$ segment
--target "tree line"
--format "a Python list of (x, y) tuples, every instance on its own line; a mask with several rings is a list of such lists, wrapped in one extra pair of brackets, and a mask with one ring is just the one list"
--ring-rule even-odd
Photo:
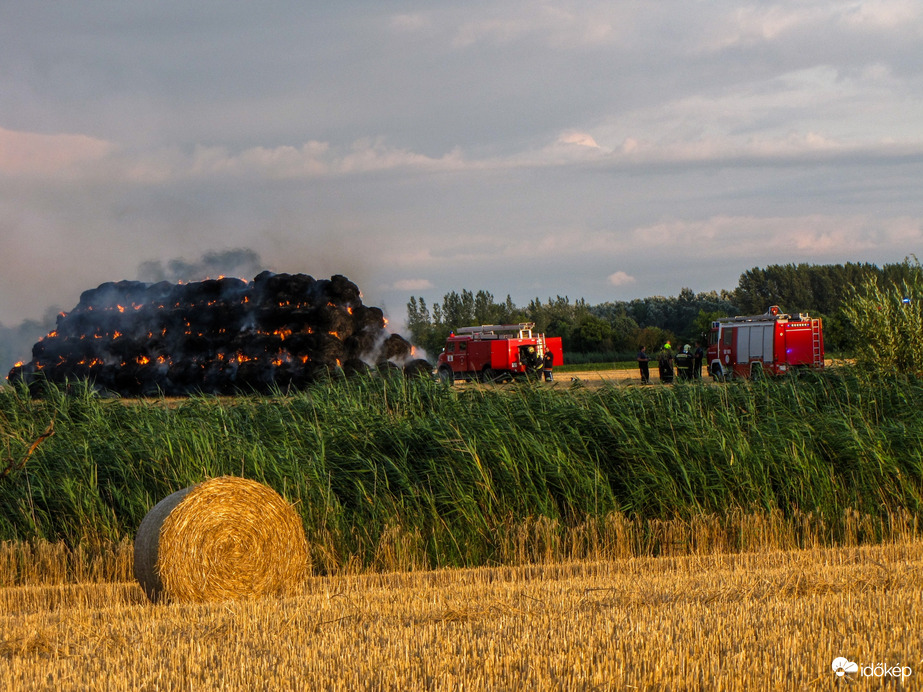
[(916, 258), (906, 258), (903, 262), (878, 266), (871, 263), (770, 265), (764, 268), (755, 267), (742, 273), (735, 289), (697, 293), (684, 287), (677, 296), (657, 296), (589, 305), (585, 300), (559, 296), (543, 301), (536, 297), (525, 306), (516, 306), (509, 296), (498, 302), (489, 291), (465, 289), (444, 294), (442, 301), (428, 305), (423, 297), (412, 296), (407, 304), (407, 328), (413, 343), (425, 349), (431, 357), (440, 352), (448, 335), (455, 329), (470, 325), (533, 322), (537, 331), (562, 338), (566, 354), (580, 361), (629, 358), (641, 344), (656, 350), (666, 341), (689, 343), (706, 340), (711, 322), (721, 317), (762, 314), (773, 304), (789, 314), (807, 313), (824, 320), (825, 345), (829, 352), (851, 352), (857, 344), (856, 331), (851, 325), (847, 302), (860, 285), (890, 286), (912, 285), (920, 280), (921, 268)]

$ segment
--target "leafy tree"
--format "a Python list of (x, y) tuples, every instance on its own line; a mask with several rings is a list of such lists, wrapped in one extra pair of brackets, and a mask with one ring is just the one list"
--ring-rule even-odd
[(896, 270), (891, 273), (897, 280), (880, 279), (871, 275), (862, 285), (850, 292), (843, 309), (844, 316), (848, 319), (856, 338), (855, 351), (857, 365), (862, 369), (878, 373), (894, 372), (923, 377), (923, 268), (915, 258), (905, 260), (903, 270)]
[(662, 347), (667, 342), (674, 344), (678, 342), (676, 336), (671, 332), (655, 326), (650, 326), (640, 329), (636, 334), (635, 339), (634, 348), (638, 348), (642, 345), (646, 346), (649, 354), (656, 354)]
[(576, 331), (576, 337), (574, 345), (575, 350), (586, 352), (612, 350), (612, 336), (613, 332), (611, 323), (589, 314), (583, 317)]
[(636, 338), (640, 328), (636, 321), (625, 312), (622, 312), (614, 317), (611, 321), (612, 329), (612, 349), (618, 351), (634, 350), (636, 346)]
[(707, 312), (704, 310), (700, 310), (692, 325), (693, 338), (701, 341), (706, 342), (711, 331), (711, 326), (714, 321), (729, 316), (726, 312), (720, 310)]

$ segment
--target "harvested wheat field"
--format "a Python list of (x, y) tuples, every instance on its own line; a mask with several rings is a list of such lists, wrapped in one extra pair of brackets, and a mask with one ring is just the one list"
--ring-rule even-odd
[[(594, 689), (747, 690), (825, 689), (848, 680), (865, 689), (920, 689), (923, 655), (923, 541), (907, 541), (878, 546), (747, 554), (651, 558), (513, 567), (309, 578), (297, 596), (204, 604), (150, 604), (136, 583), (5, 588), (0, 591), (0, 678), (3, 690), (359, 690), (363, 689), (568, 690)], [(841, 656), (860, 669), (838, 680), (830, 663)]]

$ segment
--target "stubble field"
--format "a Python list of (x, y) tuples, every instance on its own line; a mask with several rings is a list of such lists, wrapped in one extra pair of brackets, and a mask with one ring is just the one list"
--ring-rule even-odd
[(362, 690), (366, 689), (495, 690), (782, 690), (829, 689), (838, 682), (830, 663), (840, 655), (862, 666), (903, 667), (904, 677), (846, 676), (861, 689), (917, 689), (923, 662), (923, 542), (901, 541), (879, 546), (700, 555), (506, 567), (314, 577), (297, 597), (211, 604), (152, 605), (146, 601), (138, 585), (129, 582), (4, 588), (0, 592), (0, 690)]

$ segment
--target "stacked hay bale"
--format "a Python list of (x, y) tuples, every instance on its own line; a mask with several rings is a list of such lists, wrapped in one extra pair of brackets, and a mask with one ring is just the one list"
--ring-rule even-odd
[(413, 364), (415, 373), (424, 367), (413, 356), (413, 346), (400, 335), (388, 333), (382, 309), (363, 304), (358, 286), (340, 274), (321, 280), (305, 274), (274, 274), (265, 271), (250, 281), (225, 278), (175, 285), (164, 282), (153, 284), (131, 281), (108, 282), (81, 294), (79, 303), (69, 312), (59, 314), (55, 328), (33, 346), (31, 361), (15, 365), (8, 374), (10, 383), (23, 382), (39, 393), (47, 382), (63, 384), (85, 379), (100, 390), (126, 396), (184, 396), (197, 393), (226, 394), (298, 389), (342, 372), (367, 372), (369, 367), (387, 361), (400, 368)]
[(233, 477), (219, 477), (173, 493), (157, 504), (147, 515), (138, 530), (134, 546), (134, 574), (150, 600), (175, 602), (225, 600), (291, 593), (306, 577), (309, 569), (307, 544), (301, 519), (292, 507), (273, 489), (251, 480)]

